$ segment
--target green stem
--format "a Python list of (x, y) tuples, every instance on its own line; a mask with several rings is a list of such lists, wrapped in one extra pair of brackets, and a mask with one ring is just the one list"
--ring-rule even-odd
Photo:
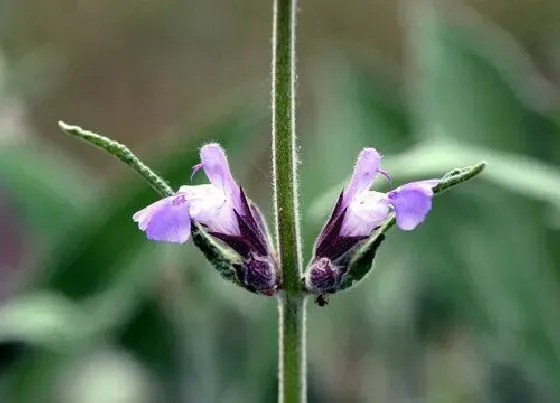
[(279, 297), (279, 363), (278, 386), (278, 403), (303, 403), (307, 401), (306, 396), (306, 361), (305, 338), (305, 328), (306, 324), (305, 315), (305, 308), (306, 300), (304, 296), (291, 297), (286, 294)]
[(59, 127), (68, 134), (79, 138), (93, 145), (106, 151), (116, 157), (130, 167), (147, 181), (161, 196), (166, 197), (175, 193), (171, 187), (164, 180), (141, 161), (128, 147), (113, 140), (84, 129), (78, 126), (69, 125), (59, 120)]
[(275, 215), (277, 248), (280, 266), (282, 270), (284, 293), (279, 298), (279, 403), (297, 403), (306, 401), (305, 346), (305, 297), (300, 289), (301, 267), (300, 237), (298, 223), (297, 176), (297, 163), (295, 125), (295, 44), (296, 0), (274, 0), (273, 33), (272, 97), (273, 115), (273, 166)]

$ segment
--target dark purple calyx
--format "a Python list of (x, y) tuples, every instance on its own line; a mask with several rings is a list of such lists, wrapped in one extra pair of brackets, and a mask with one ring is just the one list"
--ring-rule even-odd
[(277, 282), (276, 275), (276, 271), (274, 262), (270, 257), (251, 254), (245, 261), (244, 265), (236, 267), (237, 273), (239, 279), (246, 289), (252, 292), (265, 295), (273, 295), (275, 291)]
[(341, 228), (347, 211), (347, 206), (343, 206), (343, 193), (342, 191), (329, 219), (320, 234), (316, 242), (314, 252), (315, 259), (327, 258), (335, 262), (344, 256), (361, 241), (368, 238), (366, 236), (344, 237), (340, 235)]
[(308, 269), (305, 280), (307, 289), (313, 292), (320, 293), (324, 293), (335, 292), (339, 285), (342, 273), (332, 262), (329, 258), (321, 258), (314, 261), (309, 269)]
[(273, 295), (277, 289), (276, 264), (272, 258), (271, 249), (268, 240), (268, 234), (265, 222), (258, 208), (250, 201), (246, 197), (242, 189), (240, 189), (240, 198), (241, 206), (240, 211), (234, 210), (237, 219), (240, 235), (234, 235), (217, 232), (209, 232), (214, 237), (219, 239), (241, 256), (243, 263), (235, 267), (239, 282), (248, 290), (252, 292), (264, 295)]

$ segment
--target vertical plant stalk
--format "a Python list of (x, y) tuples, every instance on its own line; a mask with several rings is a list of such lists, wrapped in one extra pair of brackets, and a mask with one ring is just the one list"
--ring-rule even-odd
[(297, 160), (295, 126), (295, 48), (296, 0), (274, 0), (273, 23), (272, 97), (273, 170), (276, 238), (279, 261), (282, 271), (284, 292), (278, 297), (279, 309), (279, 399), (279, 403), (300, 403), (306, 401), (305, 312), (305, 298), (300, 288), (301, 268), (301, 259), (298, 215), (297, 184)]

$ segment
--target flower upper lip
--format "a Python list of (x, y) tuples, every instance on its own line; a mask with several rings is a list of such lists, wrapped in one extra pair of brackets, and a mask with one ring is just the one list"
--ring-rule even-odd
[(343, 206), (347, 206), (350, 200), (353, 199), (356, 194), (361, 192), (366, 191), (370, 188), (373, 181), (379, 170), (381, 159), (380, 155), (375, 148), (364, 148), (360, 153), (356, 163), (350, 183), (346, 190), (344, 191), (342, 200)]

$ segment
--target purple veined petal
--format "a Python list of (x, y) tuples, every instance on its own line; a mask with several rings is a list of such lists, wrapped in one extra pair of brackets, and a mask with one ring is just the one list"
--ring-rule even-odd
[(389, 206), (387, 196), (383, 193), (371, 191), (366, 191), (358, 194), (350, 203), (347, 209), (340, 232), (341, 236), (346, 237), (367, 236), (384, 221), (386, 220), (389, 214)]
[(178, 193), (178, 194), (165, 198), (156, 202), (137, 212), (133, 216), (133, 220), (138, 223), (138, 228), (146, 233), (147, 238), (151, 240), (178, 243), (184, 243), (190, 238), (191, 224), (189, 213), (189, 203), (184, 194)]
[(343, 196), (343, 206), (345, 207), (356, 195), (369, 189), (379, 170), (381, 159), (380, 155), (375, 148), (364, 148), (360, 153), (356, 162), (350, 183)]
[(241, 210), (240, 199), (240, 192), (239, 187), (232, 177), (227, 158), (224, 151), (221, 146), (213, 142), (202, 147), (200, 151), (201, 162), (204, 170), (211, 184), (222, 190), (228, 200), (232, 202), (236, 209)]
[(387, 194), (389, 201), (395, 212), (397, 225), (401, 230), (411, 230), (415, 229), (417, 225), (424, 221), (425, 217), (432, 207), (433, 187), (439, 182), (436, 180), (425, 180), (427, 181), (412, 182), (401, 186)]

